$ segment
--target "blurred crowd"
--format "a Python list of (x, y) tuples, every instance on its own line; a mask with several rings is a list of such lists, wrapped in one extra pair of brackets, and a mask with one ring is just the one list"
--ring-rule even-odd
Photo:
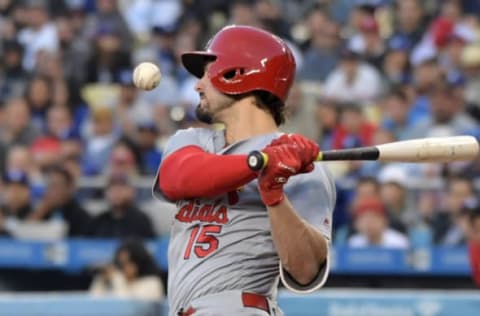
[[(166, 206), (151, 201), (151, 181), (161, 160), (164, 143), (177, 129), (197, 125), (193, 111), (199, 99), (193, 88), (196, 81), (181, 65), (179, 57), (183, 51), (203, 48), (212, 34), (227, 24), (253, 25), (270, 31), (285, 39), (297, 58), (297, 76), (286, 107), (289, 120), (281, 129), (301, 133), (317, 141), (323, 150), (365, 146), (420, 137), (447, 136), (465, 134), (480, 137), (480, 2), (464, 0), (211, 0), (207, 1), (191, 0), (0, 0), (0, 169), (2, 176), (0, 195), (0, 233), (14, 238), (87, 237), (130, 237), (152, 238), (168, 234), (169, 216)], [(377, 246), (400, 248), (431, 244), (455, 246), (465, 244), (469, 234), (469, 210), (476, 207), (479, 186), (480, 162), (476, 161), (445, 164), (401, 164), (370, 162), (335, 163), (331, 165), (338, 187), (338, 201), (334, 216), (334, 242), (354, 247)], [(149, 92), (137, 90), (132, 83), (132, 68), (141, 61), (152, 61), (160, 66), (163, 75), (159, 87)]]

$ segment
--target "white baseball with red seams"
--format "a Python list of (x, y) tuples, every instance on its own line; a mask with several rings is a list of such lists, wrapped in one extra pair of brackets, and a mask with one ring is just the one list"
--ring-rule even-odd
[(133, 73), (133, 81), (136, 87), (145, 90), (151, 90), (157, 87), (160, 82), (161, 78), (161, 73), (160, 68), (156, 65), (150, 62), (143, 62), (136, 66)]

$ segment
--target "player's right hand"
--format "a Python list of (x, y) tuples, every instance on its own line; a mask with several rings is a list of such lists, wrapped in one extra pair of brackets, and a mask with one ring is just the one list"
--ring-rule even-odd
[(298, 173), (302, 170), (303, 163), (302, 159), (301, 152), (297, 146), (290, 144), (280, 144), (278, 145), (269, 145), (262, 150), (266, 154), (268, 155), (268, 166), (261, 171), (258, 179), (258, 183), (261, 197), (265, 205), (269, 206), (273, 206), (281, 202), (284, 198), (283, 187), (287, 182), (289, 177)]
[(299, 134), (284, 134), (279, 137), (275, 139), (271, 142), (271, 145), (282, 145), (287, 144), (292, 145), (298, 147), (299, 152), (301, 156), (302, 164), (301, 173), (306, 173), (311, 172), (314, 168), (314, 162), (319, 154), (320, 148), (316, 143), (306, 137)]

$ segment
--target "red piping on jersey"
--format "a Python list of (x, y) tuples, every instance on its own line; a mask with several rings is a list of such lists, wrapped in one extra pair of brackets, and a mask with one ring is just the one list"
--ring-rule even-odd
[(163, 194), (168, 198), (172, 200), (176, 200), (203, 197), (211, 197), (233, 191), (246, 184), (256, 178), (256, 173), (250, 170), (246, 162), (246, 155), (219, 155), (208, 153), (199, 147), (195, 146), (186, 146), (169, 155), (161, 164), (159, 176), (159, 186)]
[(470, 242), (469, 245), (469, 251), (470, 261), (472, 273), (472, 277), (478, 287), (480, 287), (480, 244), (474, 242)]

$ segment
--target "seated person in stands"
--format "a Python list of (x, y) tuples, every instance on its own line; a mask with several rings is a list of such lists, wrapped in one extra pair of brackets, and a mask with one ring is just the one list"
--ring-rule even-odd
[(465, 227), (468, 221), (466, 214), (462, 210), (464, 209), (464, 205), (467, 201), (476, 199), (476, 194), (472, 179), (461, 177), (453, 177), (448, 181), (444, 207), (437, 210), (433, 215), (432, 222), (434, 229), (434, 240), (436, 244), (448, 246), (466, 245)]
[(469, 220), (470, 228), (468, 248), (472, 273), (472, 277), (477, 286), (480, 287), (480, 205), (477, 204), (477, 206), (469, 210)]
[(19, 220), (25, 220), (32, 210), (31, 199), (28, 176), (26, 173), (19, 171), (10, 171), (3, 175), (3, 183), (4, 187), (3, 192), (3, 201), (0, 214), (0, 235), (11, 235), (11, 231), (15, 228), (15, 222)]
[(136, 145), (138, 148), (140, 156), (140, 169), (142, 174), (148, 175), (152, 175), (156, 174), (159, 165), (161, 160), (162, 154), (157, 145), (157, 140), (159, 135), (159, 131), (157, 127), (153, 121), (144, 121), (137, 123), (137, 132)]
[(30, 219), (37, 220), (43, 220), (55, 218), (59, 218), (68, 224), (68, 237), (86, 236), (91, 220), (90, 216), (83, 208), (75, 198), (76, 190), (75, 182), (73, 176), (64, 169), (55, 167), (48, 170), (47, 175), (47, 186), (45, 194), (39, 203), (35, 211), (30, 217)]
[(382, 202), (379, 198), (373, 198), (373, 197), (360, 200), (354, 205), (354, 225), (358, 233), (349, 238), (348, 245), (355, 248), (370, 247), (377, 247), (388, 248), (405, 249), (409, 247), (409, 242), (407, 237), (403, 234), (389, 227), (388, 220), (385, 208)]
[(163, 284), (153, 257), (149, 253), (142, 243), (136, 240), (130, 240), (123, 243), (116, 251), (114, 258), (114, 262), (103, 269), (94, 279), (89, 290), (92, 295), (97, 296), (112, 296), (116, 297), (148, 300), (161, 301), (165, 298)]
[(95, 218), (94, 219), (91, 226), (91, 235), (95, 237), (111, 238), (132, 237), (152, 238), (156, 236), (150, 219), (135, 205), (136, 189), (131, 183), (127, 175), (119, 174), (110, 175), (106, 188), (105, 195), (110, 207)]

